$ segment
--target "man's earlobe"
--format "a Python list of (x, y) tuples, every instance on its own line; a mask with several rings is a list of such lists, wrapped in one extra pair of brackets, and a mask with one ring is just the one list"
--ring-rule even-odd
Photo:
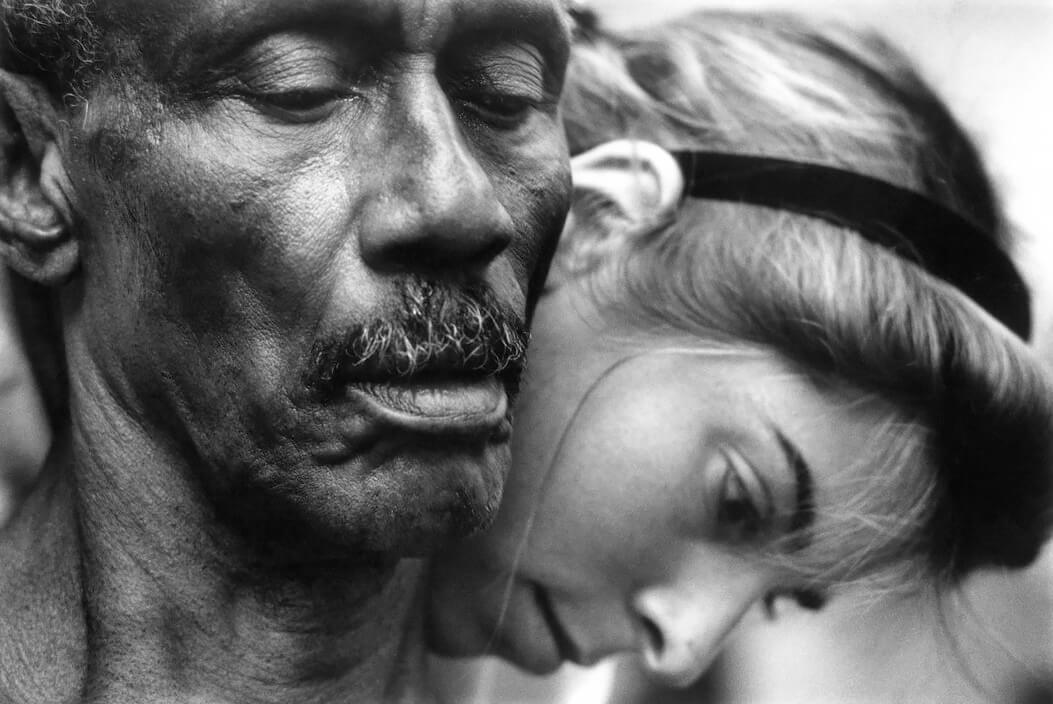
[(0, 254), (10, 267), (25, 277), (43, 284), (56, 284), (67, 280), (76, 270), (79, 260), (79, 243), (73, 232), (72, 190), (63, 160), (59, 136), (59, 110), (45, 86), (36, 79), (0, 70)]

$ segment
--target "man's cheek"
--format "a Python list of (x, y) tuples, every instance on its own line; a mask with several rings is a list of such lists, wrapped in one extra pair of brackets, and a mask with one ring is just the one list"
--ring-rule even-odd
[(542, 286), (559, 238), (569, 205), (570, 184), (568, 175), (561, 172), (553, 172), (541, 187), (531, 190), (526, 200), (528, 204), (516, 217), (516, 221), (524, 224), (519, 237), (510, 249), (510, 258), (517, 270), (517, 278), (527, 289), (529, 306), (533, 304)]

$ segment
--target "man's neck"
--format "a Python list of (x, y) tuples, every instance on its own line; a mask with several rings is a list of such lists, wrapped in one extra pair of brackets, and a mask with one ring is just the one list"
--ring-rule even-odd
[(265, 546), (256, 546), (221, 525), (183, 459), (151, 442), (145, 432), (119, 415), (87, 414), (75, 429), (74, 454), (77, 512), (82, 543), (88, 657), (85, 691), (86, 702), (280, 702), (361, 702), (416, 701), (423, 697), (414, 688), (423, 663), (416, 605), (422, 565), (414, 560), (312, 559), (310, 545), (304, 545), (302, 561), (290, 566), (287, 551), (279, 562)]

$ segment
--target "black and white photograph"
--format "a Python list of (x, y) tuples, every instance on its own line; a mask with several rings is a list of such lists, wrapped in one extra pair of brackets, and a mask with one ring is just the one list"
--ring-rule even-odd
[(1049, 0), (0, 0), (0, 704), (1053, 704), (1053, 3)]

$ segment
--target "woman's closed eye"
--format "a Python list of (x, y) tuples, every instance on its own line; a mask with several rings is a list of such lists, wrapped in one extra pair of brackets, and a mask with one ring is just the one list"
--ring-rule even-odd
[(716, 521), (718, 535), (731, 542), (740, 543), (755, 539), (763, 533), (770, 524), (772, 511), (771, 499), (766, 485), (758, 473), (743, 457), (732, 449), (722, 450), (724, 471), (719, 481)]

